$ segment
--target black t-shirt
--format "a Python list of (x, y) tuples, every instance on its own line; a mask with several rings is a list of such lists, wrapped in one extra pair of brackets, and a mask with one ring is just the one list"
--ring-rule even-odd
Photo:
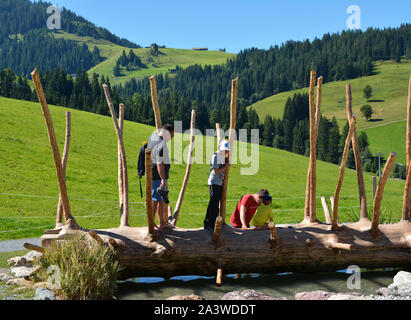
[(168, 180), (169, 178), (170, 163), (169, 151), (165, 142), (162, 137), (157, 134), (152, 134), (148, 141), (147, 148), (150, 148), (152, 151), (151, 155), (152, 159), (152, 180), (161, 180), (161, 178), (157, 168), (157, 164), (164, 163), (165, 169), (165, 179)]

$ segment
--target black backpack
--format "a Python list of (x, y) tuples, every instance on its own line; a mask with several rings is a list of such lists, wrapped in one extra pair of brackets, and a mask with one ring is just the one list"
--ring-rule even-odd
[(139, 178), (140, 185), (140, 189), (141, 197), (143, 197), (142, 187), (141, 183), (141, 179), (145, 174), (145, 151), (147, 147), (148, 144), (146, 142), (140, 149), (138, 158), (137, 171)]

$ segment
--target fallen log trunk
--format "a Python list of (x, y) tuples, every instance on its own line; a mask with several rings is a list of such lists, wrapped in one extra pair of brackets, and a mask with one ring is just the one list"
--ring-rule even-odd
[[(223, 225), (218, 245), (212, 244), (213, 232), (202, 229), (191, 230), (178, 228), (169, 230), (154, 242), (147, 241), (147, 228), (120, 228), (95, 231), (107, 243), (111, 237), (117, 243), (116, 248), (120, 263), (124, 268), (120, 275), (121, 280), (133, 277), (156, 276), (166, 278), (179, 275), (203, 275), (214, 276), (220, 267), (225, 274), (240, 273), (316, 272), (325, 271), (334, 271), (346, 268), (351, 265), (367, 268), (400, 267), (411, 267), (411, 222), (403, 221), (396, 224), (380, 225), (381, 237), (374, 239), (370, 231), (371, 221), (362, 221), (352, 224), (342, 224), (339, 230), (331, 232), (329, 225), (317, 223), (309, 225), (276, 225), (279, 242), (272, 246), (270, 239), (270, 230), (255, 231), (234, 229), (227, 225)], [(48, 246), (52, 241), (62, 237), (58, 235), (43, 235), (42, 246)], [(152, 254), (162, 248), (162, 255)], [(338, 243), (334, 244), (337, 237)]]

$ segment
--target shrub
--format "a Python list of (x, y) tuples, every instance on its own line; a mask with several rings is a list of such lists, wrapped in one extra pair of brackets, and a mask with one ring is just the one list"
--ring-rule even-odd
[(35, 277), (35, 281), (47, 281), (51, 275), (47, 271), (50, 266), (60, 271), (60, 287), (54, 290), (57, 295), (63, 299), (68, 300), (88, 300), (107, 299), (112, 298), (116, 286), (119, 267), (117, 255), (111, 247), (106, 247), (99, 245), (96, 241), (87, 239), (83, 234), (77, 233), (69, 240), (61, 242), (55, 242), (47, 249), (39, 261), (40, 268)]

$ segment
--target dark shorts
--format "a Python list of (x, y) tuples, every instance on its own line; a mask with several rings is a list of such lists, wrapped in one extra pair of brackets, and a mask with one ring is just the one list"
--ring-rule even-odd
[(161, 202), (163, 202), (163, 198), (161, 196), (157, 191), (157, 188), (159, 188), (161, 184), (161, 180), (153, 180), (152, 183), (152, 201)]

